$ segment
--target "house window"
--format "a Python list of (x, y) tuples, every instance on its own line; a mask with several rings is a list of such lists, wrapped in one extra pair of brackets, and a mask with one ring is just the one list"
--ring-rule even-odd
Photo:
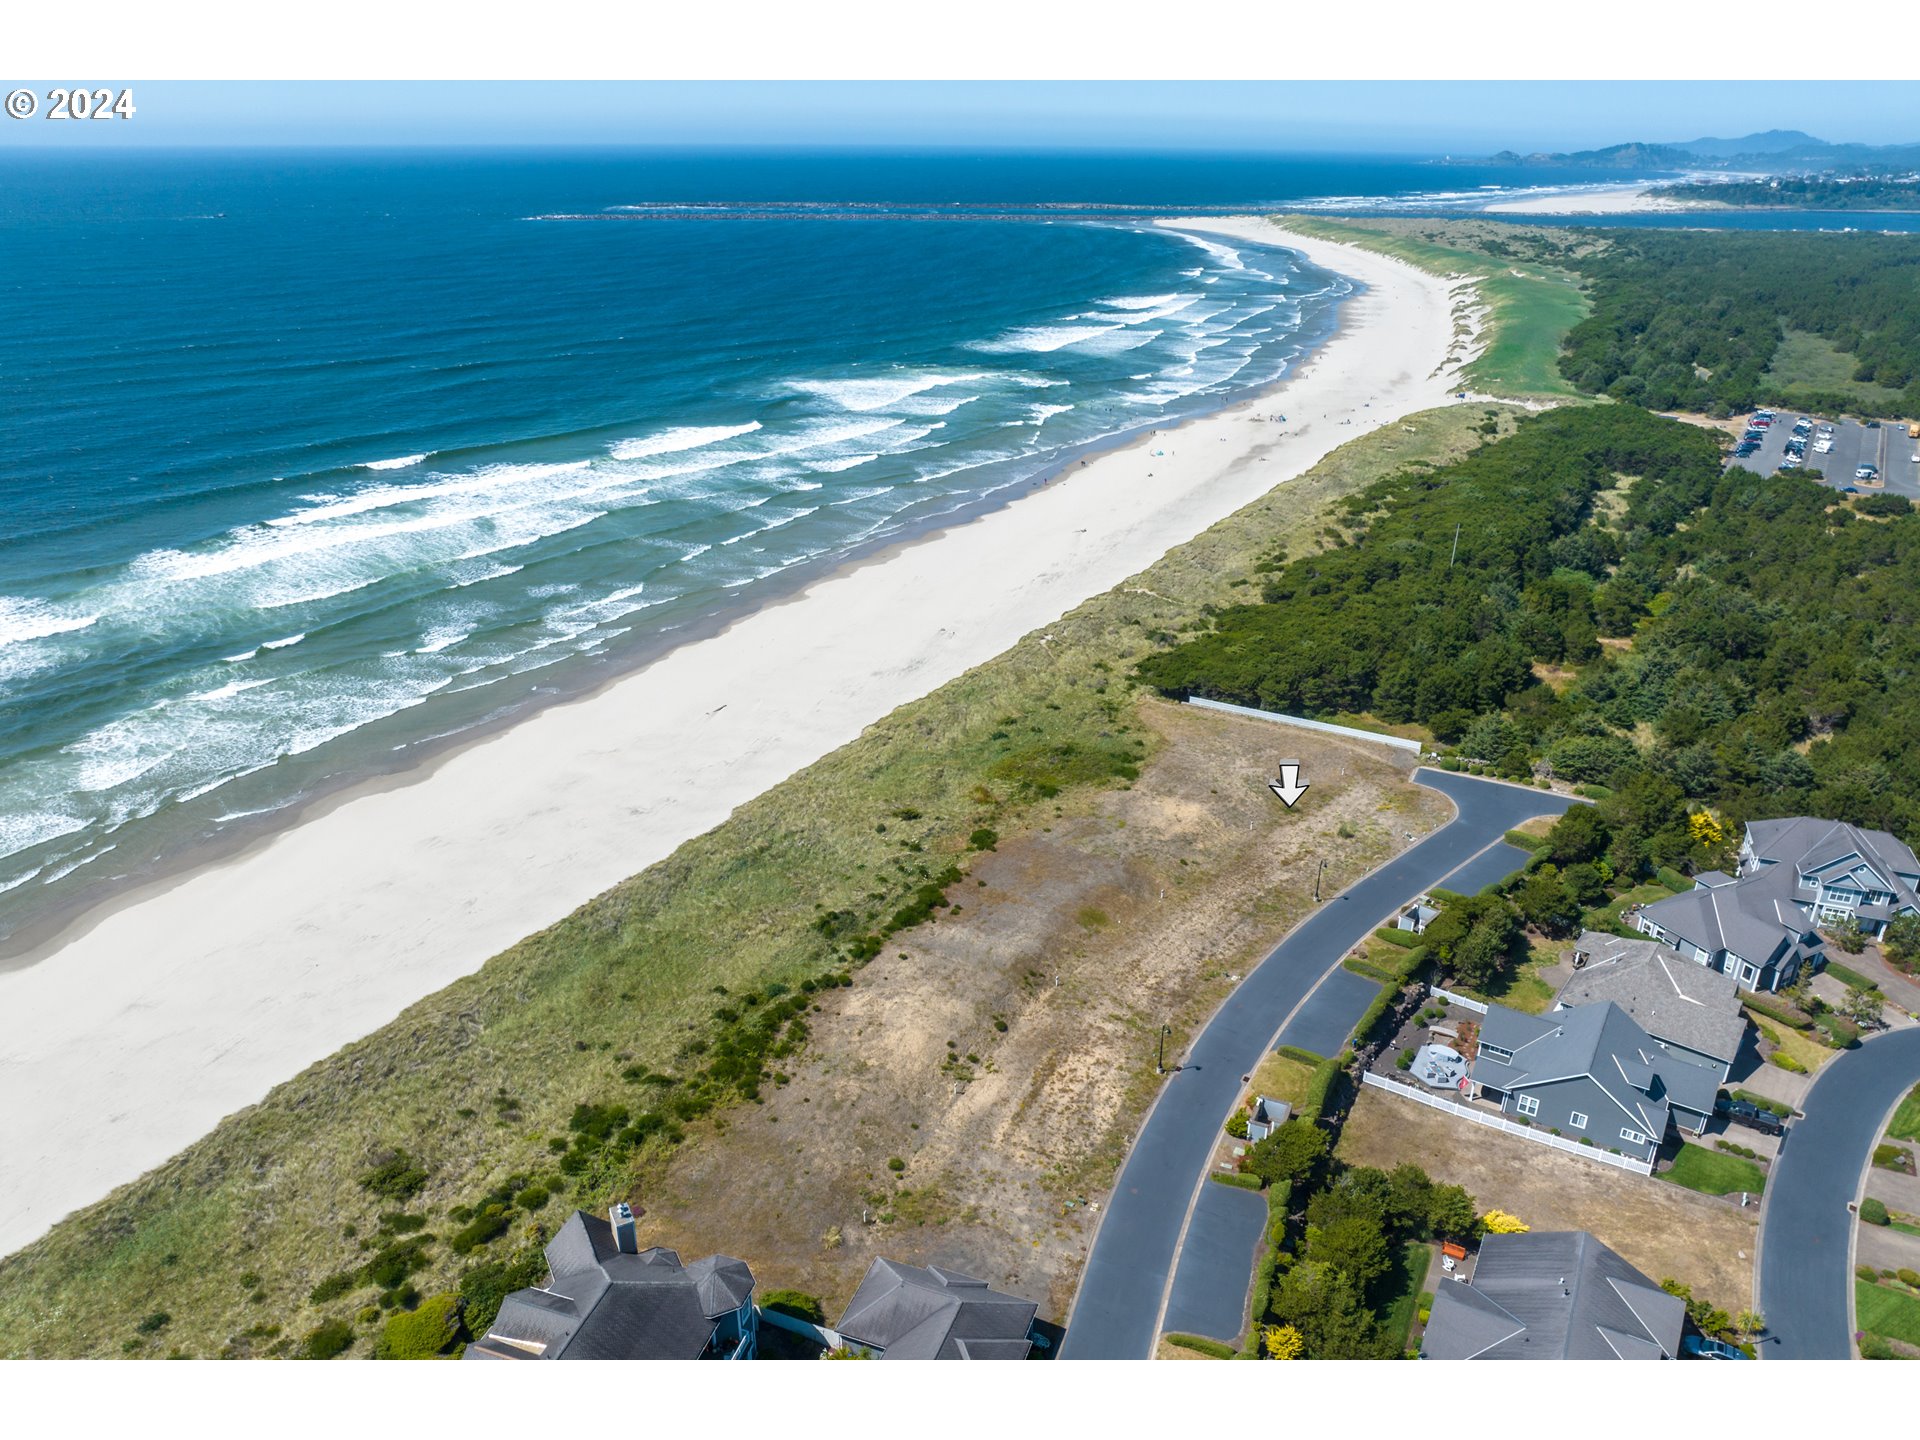
[(1588, 1122), (1588, 1116), (1580, 1112), (1570, 1112), (1568, 1122), (1572, 1128), (1585, 1129)]
[(1510, 1063), (1513, 1058), (1513, 1052), (1509, 1050), (1482, 1042), (1479, 1049), (1480, 1056), (1504, 1063)]
[(1757, 985), (1759, 978), (1759, 970), (1751, 964), (1742, 966), (1742, 974), (1744, 982), (1750, 987)]
[(1530, 1095), (1520, 1095), (1516, 1102), (1519, 1113), (1530, 1116), (1537, 1115), (1540, 1109), (1540, 1103), (1537, 1097)]
[(1644, 1144), (1648, 1142), (1648, 1137), (1639, 1131), (1629, 1128), (1622, 1128), (1620, 1132), (1620, 1139), (1631, 1144)]

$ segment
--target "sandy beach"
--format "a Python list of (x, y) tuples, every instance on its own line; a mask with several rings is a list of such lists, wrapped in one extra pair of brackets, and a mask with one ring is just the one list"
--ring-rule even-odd
[(869, 723), (1005, 650), (1085, 599), (1113, 586), (1363, 431), (1448, 401), (1460, 352), (1455, 284), (1369, 252), (1284, 234), (1252, 218), (1182, 222), (1182, 227), (1280, 243), (1366, 287), (1344, 305), (1340, 332), (1274, 392), (1093, 458), (1002, 509), (871, 558), (578, 699), (453, 752), (416, 774), (347, 792), (241, 854), (103, 905), (0, 982), (0, 1254), (30, 1242), (66, 1214), (155, 1166), (281, 1082), (723, 820), (733, 808), (858, 735)]
[(1678, 211), (1693, 208), (1662, 197), (1644, 184), (1600, 189), (1563, 190), (1522, 199), (1490, 203), (1484, 207), (1486, 214), (1564, 215), (1617, 214)]

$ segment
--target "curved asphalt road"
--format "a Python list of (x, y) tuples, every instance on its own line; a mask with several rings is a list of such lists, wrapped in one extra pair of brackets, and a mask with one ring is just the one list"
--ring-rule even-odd
[(1771, 1331), (1758, 1353), (1769, 1359), (1851, 1359), (1851, 1242), (1855, 1216), (1847, 1208), (1854, 1200), (1881, 1124), (1900, 1096), (1920, 1081), (1920, 1029), (1882, 1033), (1828, 1062), (1802, 1103), (1804, 1118), (1791, 1126), (1767, 1187), (1761, 1234), (1760, 1307)]
[(1065, 1359), (1140, 1359), (1153, 1354), (1158, 1322), (1183, 1226), (1225, 1118), (1240, 1092), (1240, 1077), (1255, 1068), (1288, 1015), (1352, 947), (1394, 910), (1478, 859), (1463, 878), (1475, 889), (1518, 867), (1517, 858), (1501, 867), (1498, 851), (1480, 859), (1510, 829), (1532, 816), (1561, 813), (1573, 802), (1564, 796), (1422, 768), (1414, 773), (1417, 782), (1448, 795), (1458, 807), (1457, 819), (1322, 905), (1285, 938), (1228, 997), (1193, 1044), (1184, 1067), (1167, 1081), (1125, 1163), (1093, 1245), (1059, 1354)]

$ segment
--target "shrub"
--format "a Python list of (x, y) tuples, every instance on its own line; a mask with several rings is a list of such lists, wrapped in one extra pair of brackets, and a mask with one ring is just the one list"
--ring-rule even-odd
[(541, 1284), (548, 1278), (548, 1268), (543, 1253), (537, 1248), (530, 1248), (510, 1261), (488, 1261), (473, 1266), (463, 1274), (458, 1287), (466, 1326), (472, 1335), (484, 1335), (490, 1328), (505, 1297), (513, 1291)]
[(767, 1292), (760, 1303), (763, 1310), (769, 1310), (815, 1324), (825, 1324), (825, 1312), (823, 1302), (813, 1295), (789, 1289), (778, 1289)]
[(374, 1358), (392, 1360), (424, 1360), (443, 1354), (454, 1342), (459, 1332), (460, 1312), (458, 1297), (452, 1294), (440, 1294), (427, 1299), (411, 1312), (396, 1315), (388, 1320), (374, 1348)]
[(1414, 1049), (1409, 1048), (1403, 1050), (1397, 1058), (1396, 1063), (1396, 1068), (1401, 1071), (1409, 1071), (1414, 1063), (1417, 1053)]
[(1270, 1135), (1252, 1146), (1242, 1161), (1243, 1170), (1269, 1183), (1296, 1182), (1310, 1173), (1329, 1150), (1328, 1135), (1306, 1119), (1293, 1119), (1280, 1126)]
[(995, 851), (999, 837), (996, 831), (986, 826), (973, 830), (968, 838), (969, 848), (978, 851)]
[(1813, 1021), (1802, 1012), (1771, 997), (1750, 994), (1742, 997), (1742, 1003), (1749, 1009), (1785, 1024), (1797, 1030), (1806, 1030), (1811, 1028)]
[(1856, 1278), (1863, 1282), (1871, 1284), (1876, 1282), (1878, 1277), (1873, 1267), (1864, 1265), (1856, 1266)]
[(1790, 1073), (1803, 1074), (1808, 1073), (1806, 1066), (1784, 1051), (1776, 1050), (1767, 1057), (1769, 1063)]
[(1783, 1119), (1791, 1118), (1793, 1112), (1792, 1107), (1782, 1102), (1761, 1096), (1739, 1089), (1735, 1089), (1729, 1092), (1733, 1098), (1746, 1101)]
[(151, 1335), (167, 1327), (171, 1322), (172, 1316), (167, 1311), (157, 1311), (151, 1313), (138, 1322), (136, 1329), (140, 1334)]
[(892, 1172), (897, 1174), (903, 1172), (906, 1167), (906, 1162), (903, 1157), (893, 1156), (887, 1162), (887, 1168)]
[(1878, 1226), (1886, 1226), (1890, 1224), (1890, 1215), (1885, 1204), (1876, 1198), (1868, 1197), (1861, 1202), (1859, 1209), (1859, 1217), (1863, 1222)]
[(1484, 1213), (1481, 1223), (1488, 1234), (1511, 1234), (1527, 1232), (1530, 1227), (1518, 1218), (1506, 1212), (1495, 1209)]
[(1178, 1333), (1169, 1333), (1164, 1338), (1170, 1344), (1218, 1359), (1233, 1359), (1236, 1353), (1232, 1347), (1215, 1340), (1193, 1335)]
[(1693, 881), (1669, 867), (1663, 866), (1656, 871), (1656, 881), (1674, 893), (1685, 893), (1691, 891), (1694, 887)]
[(1237, 1111), (1225, 1121), (1225, 1133), (1234, 1139), (1245, 1139), (1248, 1134), (1248, 1123), (1246, 1115)]
[(1412, 949), (1422, 945), (1422, 938), (1414, 932), (1400, 929), (1395, 926), (1383, 926), (1373, 932), (1377, 938), (1402, 949)]
[(399, 1202), (409, 1200), (424, 1187), (429, 1177), (428, 1172), (402, 1149), (359, 1178), (361, 1187), (373, 1194)]
[(447, 1242), (455, 1254), (465, 1254), (500, 1237), (510, 1226), (510, 1217), (504, 1205), (490, 1204), (468, 1224), (456, 1232)]
[(1880, 1336), (1868, 1334), (1863, 1335), (1859, 1343), (1861, 1358), (1868, 1360), (1888, 1360), (1896, 1358), (1889, 1342)]
[(1519, 830), (1508, 830), (1503, 837), (1507, 844), (1530, 851), (1545, 849), (1550, 843), (1546, 837), (1531, 835)]
[(336, 1319), (322, 1324), (307, 1335), (298, 1353), (299, 1358), (313, 1360), (330, 1360), (345, 1352), (354, 1342), (354, 1333), (348, 1322)]
[(1221, 1171), (1212, 1171), (1211, 1175), (1213, 1180), (1232, 1187), (1258, 1191), (1262, 1184), (1260, 1177), (1256, 1174)]
[(323, 1305), (350, 1292), (358, 1286), (361, 1272), (355, 1270), (340, 1272), (325, 1278), (313, 1287), (309, 1294), (309, 1301), (316, 1305)]
[(550, 1193), (543, 1185), (535, 1184), (521, 1191), (516, 1198), (516, 1203), (529, 1212), (542, 1208), (551, 1198)]
[(1903, 1284), (1915, 1289), (1920, 1289), (1920, 1273), (1910, 1268), (1901, 1267), (1897, 1272), (1897, 1277)]

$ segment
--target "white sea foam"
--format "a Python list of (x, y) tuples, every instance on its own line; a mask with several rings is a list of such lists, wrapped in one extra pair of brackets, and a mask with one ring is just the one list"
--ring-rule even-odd
[(382, 471), (406, 468), (419, 464), (429, 458), (426, 453), (416, 454), (363, 463), (360, 468), (376, 471)]
[(100, 615), (79, 615), (61, 612), (57, 607), (36, 598), (0, 596), (0, 647), (45, 638), (88, 628), (100, 619)]
[(673, 428), (659, 433), (618, 442), (610, 447), (610, 454), (617, 460), (640, 459), (655, 455), (684, 452), (761, 430), (760, 421), (752, 421), (741, 425)]
[(787, 389), (815, 396), (847, 411), (870, 412), (889, 408), (923, 392), (953, 385), (968, 384), (991, 378), (984, 372), (955, 373), (929, 370), (904, 372), (881, 376), (838, 379), (799, 379), (786, 382)]
[(9, 855), (84, 829), (89, 823), (87, 819), (55, 811), (11, 813), (0, 809), (0, 854)]
[(1032, 353), (1048, 353), (1104, 335), (1124, 327), (1120, 325), (1082, 325), (1060, 324), (1023, 327), (1008, 331), (991, 341), (977, 342), (975, 348), (986, 350), (1001, 350)]
[(836, 473), (854, 468), (871, 462), (879, 458), (878, 452), (851, 456), (833, 460), (823, 460), (815, 463), (812, 467), (816, 472), (829, 473)]
[(279, 640), (263, 642), (261, 649), (281, 649), (295, 645), (306, 638), (306, 631)]

